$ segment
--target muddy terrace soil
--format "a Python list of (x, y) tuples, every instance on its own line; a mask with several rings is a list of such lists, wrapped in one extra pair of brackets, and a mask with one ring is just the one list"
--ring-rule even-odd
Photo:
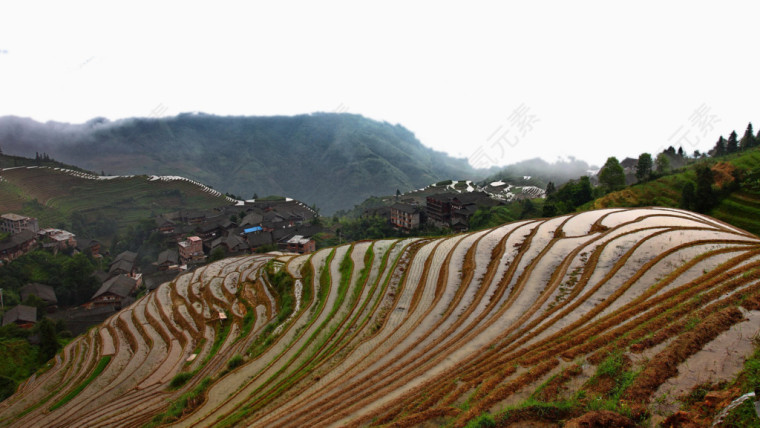
[[(304, 256), (271, 254), (224, 259), (166, 284), (70, 344), (56, 357), (51, 368), (22, 384), (17, 393), (0, 404), (0, 426), (263, 426), (462, 426), (485, 417), (502, 426), (555, 426), (633, 426), (646, 420), (659, 386), (678, 375), (681, 365), (743, 319), (747, 309), (757, 309), (760, 293), (760, 241), (753, 235), (704, 216), (680, 210), (651, 208), (603, 210), (549, 219), (518, 222), (485, 231), (436, 239), (406, 239), (350, 244)], [(295, 279), (291, 288), (279, 289), (265, 266), (273, 260)], [(620, 412), (592, 408), (591, 399), (611, 400)]]

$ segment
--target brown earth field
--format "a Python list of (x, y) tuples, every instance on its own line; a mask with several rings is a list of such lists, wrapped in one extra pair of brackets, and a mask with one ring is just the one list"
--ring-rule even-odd
[(0, 403), (0, 426), (21, 427), (206, 427), (437, 426), (580, 427), (708, 426), (731, 401), (754, 388), (752, 379), (760, 379), (757, 335), (760, 330), (760, 238), (704, 215), (668, 208), (617, 208), (506, 224), (497, 228), (438, 238), (414, 238), (356, 242), (306, 255), (274, 253), (223, 259), (177, 277), (71, 342), (42, 370), (23, 383), (15, 394)]

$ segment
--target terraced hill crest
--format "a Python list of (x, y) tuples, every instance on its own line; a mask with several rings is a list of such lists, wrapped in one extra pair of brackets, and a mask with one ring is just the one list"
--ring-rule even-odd
[[(0, 404), (0, 426), (336, 426), (445, 424), (458, 427), (492, 414), (505, 422), (535, 418), (552, 421), (568, 420), (604, 403), (633, 418), (676, 410), (654, 399), (664, 391), (686, 391), (711, 376), (708, 369), (694, 375), (700, 354), (717, 342), (738, 340), (724, 360), (739, 360), (753, 348), (747, 330), (760, 328), (756, 309), (760, 309), (760, 241), (756, 236), (711, 218), (677, 209), (652, 208), (644, 209), (605, 209), (547, 219), (522, 221), (487, 230), (435, 239), (418, 238), (357, 242), (304, 255), (264, 254), (226, 259), (185, 274), (159, 288), (68, 345), (45, 370), (22, 384), (16, 394)], [(534, 403), (564, 403), (539, 416), (530, 405), (507, 415), (502, 409), (527, 401)], [(740, 368), (725, 364), (719, 376), (734, 377)], [(736, 326), (747, 326), (741, 339), (734, 334)]]
[[(79, 213), (92, 224), (98, 219), (107, 219), (123, 229), (155, 214), (186, 209), (210, 209), (232, 204), (236, 201), (198, 182), (179, 176), (101, 176), (65, 168), (22, 166), (18, 167), (0, 168), (0, 209), (4, 212), (13, 212), (38, 217), (40, 224), (53, 225), (69, 221), (72, 213)], [(93, 238), (105, 238), (100, 236), (89, 236)]]

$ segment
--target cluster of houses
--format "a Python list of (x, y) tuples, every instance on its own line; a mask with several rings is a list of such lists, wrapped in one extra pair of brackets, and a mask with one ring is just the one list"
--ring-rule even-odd
[[(480, 208), (505, 204), (504, 201), (495, 199), (485, 192), (465, 192), (461, 193), (443, 192), (426, 196), (424, 206), (412, 198), (402, 200), (390, 206), (387, 215), (395, 228), (406, 231), (414, 230), (426, 223), (439, 227), (449, 228), (458, 232), (468, 231), (470, 218)], [(374, 211), (373, 215), (382, 215), (385, 213)]]
[(209, 211), (176, 212), (160, 216), (156, 219), (157, 227), (168, 243), (176, 242), (176, 249), (169, 249), (159, 254), (157, 262), (159, 270), (167, 270), (182, 265), (201, 263), (214, 251), (219, 248), (223, 249), (225, 254), (241, 254), (266, 249), (293, 252), (303, 254), (315, 251), (316, 247), (315, 235), (323, 231), (322, 226), (314, 225), (312, 221), (317, 215), (312, 209), (300, 202), (292, 200), (280, 200), (276, 201), (254, 201)]
[[(227, 255), (247, 253), (259, 250), (278, 250), (305, 254), (316, 250), (315, 235), (324, 229), (311, 223), (317, 215), (312, 209), (297, 201), (289, 200), (253, 201), (209, 211), (178, 212), (157, 217), (157, 228), (164, 236), (170, 248), (160, 253), (156, 262), (156, 272), (144, 276), (139, 272), (137, 254), (129, 251), (116, 255), (112, 260), (107, 271), (97, 271), (94, 275), (101, 285), (89, 302), (76, 310), (65, 311), (68, 318), (105, 317), (133, 302), (141, 285), (150, 290), (171, 279), (183, 268), (204, 262), (215, 249), (222, 248)], [(89, 253), (95, 258), (102, 258), (100, 241), (90, 239), (77, 239), (73, 233), (64, 230), (49, 228), (40, 229), (36, 218), (9, 213), (0, 216), (0, 230), (9, 236), (0, 242), (0, 262), (8, 262), (36, 248), (42, 247), (55, 252), (69, 248)], [(6, 311), (3, 317), (3, 325), (14, 323), (24, 327), (33, 327), (39, 314), (36, 307), (19, 305)], [(54, 313), (57, 307), (57, 301), (53, 287), (42, 284), (27, 284), (21, 291), (22, 302), (32, 293), (45, 301), (49, 312)]]
[[(137, 253), (126, 251), (115, 257), (111, 263), (107, 272), (99, 271), (94, 274), (101, 284), (99, 288), (87, 303), (82, 307), (82, 311), (68, 314), (69, 318), (83, 315), (91, 316), (93, 308), (104, 317), (132, 303), (135, 299), (136, 292), (142, 283), (141, 274), (137, 272)], [(24, 303), (32, 294), (43, 301), (48, 314), (55, 314), (58, 308), (58, 301), (54, 288), (50, 285), (35, 283), (30, 283), (20, 288), (20, 297)], [(38, 316), (38, 308), (21, 304), (10, 309), (3, 315), (2, 326), (14, 323), (24, 328), (32, 327), (36, 323)]]
[(49, 228), (40, 229), (36, 218), (10, 213), (0, 214), (0, 233), (7, 235), (0, 243), (0, 263), (7, 263), (40, 246), (54, 252), (77, 247), (76, 236), (72, 233), (61, 229)]

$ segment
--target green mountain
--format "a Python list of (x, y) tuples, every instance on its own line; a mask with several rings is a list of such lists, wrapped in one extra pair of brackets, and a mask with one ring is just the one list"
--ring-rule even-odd
[(113, 122), (100, 118), (78, 125), (49, 122), (44, 124), (28, 119), (9, 116), (0, 118), (0, 147), (7, 153), (34, 157), (36, 153), (46, 153), (55, 159), (110, 174), (147, 174), (180, 175), (206, 183), (216, 189), (249, 198), (254, 194), (288, 196), (317, 206), (326, 214), (355, 205), (373, 195), (393, 194), (397, 189), (405, 191), (448, 178), (481, 179), (487, 171), (476, 171), (463, 159), (457, 159), (423, 146), (410, 131), (399, 125), (377, 122), (358, 115), (322, 113), (289, 117), (224, 117), (193, 113), (164, 118), (125, 119)]

